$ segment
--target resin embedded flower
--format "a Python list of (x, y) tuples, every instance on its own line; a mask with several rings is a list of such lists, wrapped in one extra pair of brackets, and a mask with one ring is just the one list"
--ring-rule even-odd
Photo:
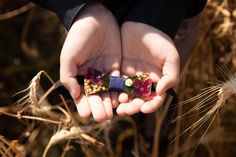
[(103, 84), (103, 78), (104, 74), (102, 72), (92, 68), (88, 68), (86, 73), (85, 75), (85, 79), (88, 80), (93, 84), (100, 86)]
[(149, 99), (151, 95), (151, 91), (152, 81), (151, 79), (146, 79), (144, 80), (140, 79), (136, 79), (134, 82), (134, 93), (135, 97), (141, 97), (139, 98)]

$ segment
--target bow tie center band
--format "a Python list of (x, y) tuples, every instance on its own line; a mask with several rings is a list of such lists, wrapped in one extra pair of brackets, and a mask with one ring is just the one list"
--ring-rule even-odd
[(133, 77), (126, 77), (128, 78), (123, 77), (111, 76), (104, 74), (96, 69), (88, 68), (87, 71), (84, 76), (84, 90), (86, 95), (89, 95), (101, 92), (108, 91), (114, 91), (125, 92), (129, 94), (130, 96), (137, 97), (144, 99), (149, 99), (151, 95), (152, 80), (149, 78), (147, 74), (136, 75)]
[[(89, 67), (84, 75), (77, 75), (76, 77), (79, 84), (84, 86), (84, 91), (86, 95), (90, 95), (103, 92), (110, 91), (114, 91), (123, 92), (127, 93), (130, 97), (134, 97), (141, 98), (145, 100), (149, 100), (150, 99), (152, 95), (151, 94), (152, 91), (155, 91), (156, 83), (152, 82), (152, 81), (149, 76), (149, 74), (143, 73), (145, 74), (141, 74), (130, 77), (126, 77), (110, 76), (107, 74), (102, 73), (102, 72), (96, 69), (90, 68)], [(174, 89), (170, 89), (166, 92), (173, 96), (175, 96), (176, 95)], [(62, 85), (60, 81), (58, 81), (56, 87), (57, 90), (60, 91)]]

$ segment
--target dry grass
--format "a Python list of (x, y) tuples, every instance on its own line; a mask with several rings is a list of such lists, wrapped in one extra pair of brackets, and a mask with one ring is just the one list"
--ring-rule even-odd
[[(236, 115), (234, 114), (235, 110), (235, 96), (235, 74), (233, 74), (229, 71), (235, 72), (236, 62), (235, 63), (236, 55), (235, 57), (236, 49), (235, 45), (236, 37), (236, 18), (234, 14), (236, 10), (236, 5), (235, 1), (227, 0), (217, 1), (209, 1), (204, 13), (204, 17), (200, 31), (200, 35), (191, 57), (188, 62), (188, 68), (183, 73), (184, 76), (179, 87), (178, 97), (181, 103), (177, 104), (178, 115), (175, 120), (176, 124), (175, 134), (172, 142), (169, 146), (169, 157), (186, 156), (200, 156), (218, 156), (235, 156), (235, 152), (232, 151), (235, 146), (236, 139), (234, 134), (235, 130), (231, 126), (231, 130), (226, 129), (230, 125), (234, 126)], [(226, 136), (228, 134), (231, 138)], [(231, 139), (229, 141), (225, 139)]]
[[(95, 123), (92, 119), (87, 122), (80, 120), (73, 108), (71, 102), (66, 100), (62, 95), (58, 95), (54, 93), (55, 83), (44, 71), (40, 71), (32, 80), (28, 88), (22, 92), (26, 94), (19, 100), (15, 106), (0, 108), (0, 114), (5, 114), (17, 118), (21, 121), (26, 124), (26, 126), (19, 138), (12, 141), (0, 136), (0, 154), (3, 156), (16, 156), (23, 157), (27, 155), (32, 156), (77, 156), (78, 154), (91, 157), (96, 156), (110, 157), (131, 156), (137, 157), (148, 156), (156, 157), (160, 156), (177, 157), (193, 157), (197, 156), (212, 157), (222, 156), (227, 157), (235, 156), (236, 152), (233, 151), (236, 144), (236, 136), (234, 128), (236, 121), (235, 95), (236, 93), (236, 76), (229, 71), (235, 72), (236, 62), (236, 2), (233, 0), (209, 0), (204, 13), (200, 34), (192, 54), (185, 69), (182, 74), (182, 79), (178, 89), (178, 95), (180, 103), (169, 107), (172, 98), (168, 98), (163, 106), (155, 113), (156, 123), (153, 141), (152, 150), (149, 142), (145, 139), (138, 120), (134, 117), (114, 117), (112, 121), (108, 121), (100, 124)], [(41, 77), (46, 77), (53, 86), (46, 90), (41, 87)], [(52, 103), (47, 99), (51, 95), (57, 96), (61, 103)], [(160, 146), (165, 145), (161, 139), (164, 135), (168, 142), (164, 155)], [(174, 112), (175, 118), (170, 120), (169, 116), (169, 112)], [(171, 130), (165, 130), (170, 126)], [(37, 152), (33, 149), (37, 146)]]

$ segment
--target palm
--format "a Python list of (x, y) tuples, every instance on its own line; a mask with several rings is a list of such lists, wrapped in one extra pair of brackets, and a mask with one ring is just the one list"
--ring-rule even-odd
[(110, 72), (114, 69), (119, 69), (120, 58), (121, 54), (120, 37), (120, 33), (117, 25), (111, 14), (107, 10), (106, 12), (92, 13), (81, 15), (78, 21), (75, 22), (71, 28), (64, 45), (61, 56), (61, 60), (68, 60), (68, 58), (72, 59), (77, 64), (78, 68), (78, 73), (83, 73), (89, 67), (95, 67), (105, 72)]
[(100, 70), (106, 73), (110, 73), (112, 75), (119, 75), (120, 64), (121, 60), (121, 51), (120, 34), (119, 29), (111, 13), (104, 8), (89, 8), (80, 14), (79, 18), (75, 21), (70, 30), (68, 34), (62, 50), (61, 57), (61, 67), (60, 71), (61, 75), (61, 80), (64, 84), (69, 90), (75, 102), (80, 116), (86, 118), (92, 113), (95, 120), (100, 121), (106, 120), (111, 118), (112, 114), (112, 105), (116, 106), (118, 102), (117, 99), (118, 97), (116, 93), (104, 93), (100, 95), (85, 96), (77, 84), (75, 77), (78, 74), (84, 74), (88, 67), (92, 67)]
[(178, 54), (174, 46), (171, 41), (168, 37), (158, 30), (150, 26), (144, 24), (132, 22), (126, 22), (122, 27), (121, 31), (122, 33), (122, 48), (123, 56), (122, 60), (121, 73), (125, 75), (131, 76), (140, 73), (148, 73), (153, 81), (158, 83), (156, 93), (153, 93), (153, 98), (149, 101), (145, 102), (144, 100), (137, 98), (129, 101), (128, 95), (124, 93), (120, 95), (119, 99), (121, 103), (117, 110), (118, 114), (123, 115), (128, 114), (128, 115), (136, 113), (141, 111), (145, 113), (153, 112), (160, 106), (163, 101), (165, 97), (165, 91), (169, 88), (175, 84), (178, 77), (178, 68), (179, 64), (178, 59)]

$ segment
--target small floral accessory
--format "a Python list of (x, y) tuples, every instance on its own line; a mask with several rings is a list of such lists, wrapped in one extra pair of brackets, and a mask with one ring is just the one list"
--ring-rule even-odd
[[(86, 95), (89, 95), (106, 91), (115, 91), (124, 92), (128, 93), (131, 97), (136, 97), (141, 98), (145, 100), (147, 100), (151, 98), (151, 91), (155, 89), (155, 85), (157, 84), (152, 83), (152, 80), (150, 79), (148, 74), (144, 74), (136, 75), (132, 77), (123, 77), (111, 76), (107, 75), (96, 69), (90, 68), (88, 68), (84, 76), (83, 84), (84, 84), (84, 90)], [(83, 78), (80, 74), (78, 77), (77, 75), (77, 79), (79, 83), (81, 82), (81, 78)]]

